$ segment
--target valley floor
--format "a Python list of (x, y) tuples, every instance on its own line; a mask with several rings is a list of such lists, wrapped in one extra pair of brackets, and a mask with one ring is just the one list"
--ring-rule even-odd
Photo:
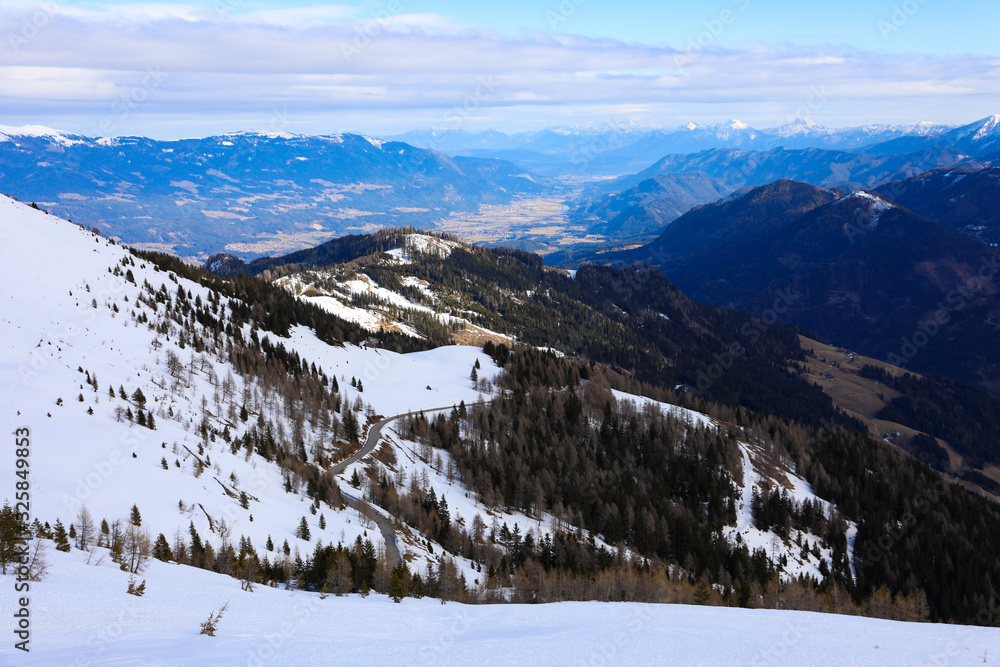
[[(144, 597), (127, 595), (128, 576), (107, 559), (96, 567), (81, 550), (66, 554), (48, 549), (50, 574), (31, 588), (31, 653), (14, 650), (9, 619), (0, 652), (0, 664), (63, 665), (375, 665), (621, 665), (681, 664), (686, 665), (976, 665), (1000, 663), (1000, 630), (976, 627), (907, 623), (805, 612), (625, 603), (569, 602), (540, 605), (465, 605), (428, 599), (405, 599), (398, 605), (382, 595), (336, 597), (257, 586), (253, 592), (242, 592), (239, 580), (189, 567), (153, 561), (141, 576), (148, 583)], [(201, 622), (228, 602), (214, 638), (198, 634)], [(0, 577), (9, 594), (0, 595), (0, 615), (7, 620), (13, 615), (13, 577)]]

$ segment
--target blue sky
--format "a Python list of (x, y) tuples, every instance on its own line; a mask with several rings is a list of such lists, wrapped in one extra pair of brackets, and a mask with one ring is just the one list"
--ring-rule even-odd
[(992, 34), (1000, 23), (1000, 2), (980, 0), (946, 3), (936, 0), (848, 0), (836, 3), (736, 0), (612, 3), (600, 0), (515, 0), (502, 3), (402, 0), (316, 5), (229, 0), (159, 3), (0, 0), (0, 125), (42, 124), (90, 135), (139, 134), (167, 138), (247, 130), (322, 133), (350, 130), (382, 135), (433, 126), (474, 131), (489, 128), (513, 131), (556, 125), (591, 125), (626, 122), (671, 127), (690, 121), (711, 123), (736, 118), (762, 128), (803, 118), (829, 126), (926, 120), (957, 125), (1000, 112), (1000, 41)]

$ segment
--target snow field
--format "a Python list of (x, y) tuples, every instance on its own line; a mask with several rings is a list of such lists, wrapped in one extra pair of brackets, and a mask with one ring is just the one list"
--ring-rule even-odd
[[(437, 600), (405, 598), (400, 605), (381, 595), (339, 597), (261, 587), (245, 593), (236, 579), (193, 568), (154, 561), (138, 579), (147, 581), (146, 595), (138, 597), (126, 594), (129, 577), (108, 560), (86, 564), (87, 554), (76, 550), (66, 554), (49, 549), (50, 574), (45, 581), (33, 585), (31, 654), (16, 653), (9, 642), (0, 643), (0, 663), (18, 665), (307, 665), (646, 665), (881, 665), (888, 666), (993, 664), (1000, 653), (1000, 630), (977, 627), (907, 623), (805, 612), (628, 603), (567, 602), (541, 605), (441, 605)], [(214, 638), (198, 634), (202, 621), (228, 603)], [(11, 595), (0, 596), (0, 615), (10, 617)]]

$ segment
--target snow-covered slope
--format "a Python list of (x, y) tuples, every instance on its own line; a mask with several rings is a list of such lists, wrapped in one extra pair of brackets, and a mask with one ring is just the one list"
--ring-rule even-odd
[[(362, 511), (324, 503), (313, 513), (304, 481), (236, 440), (265, 422), (276, 439), (300, 442), (310, 459), (337, 460), (331, 424), (336, 416), (277, 395), (257, 376), (239, 372), (228, 346), (180, 306), (201, 303), (222, 318), (234, 305), (203, 286), (154, 267), (113, 242), (9, 199), (0, 202), (0, 355), (6, 377), (0, 393), (0, 407), (7, 430), (30, 429), (31, 518), (70, 525), (85, 504), (96, 522), (126, 520), (133, 503), (141, 510), (143, 528), (170, 541), (193, 526), (211, 544), (245, 539), (272, 562), (310, 553), (317, 543), (349, 543), (361, 536), (382, 548), (382, 537)], [(396, 606), (384, 598), (332, 597), (260, 587), (245, 592), (236, 579), (193, 568), (153, 560), (140, 576), (148, 582), (146, 596), (127, 596), (128, 577), (101, 550), (65, 554), (49, 549), (51, 573), (31, 588), (35, 623), (31, 664), (64, 664), (80, 659), (89, 664), (270, 664), (275, 662), (361, 664), (380, 659), (402, 664), (504, 663), (660, 661), (769, 663), (793, 657), (804, 663), (906, 664), (937, 652), (966, 661), (979, 660), (990, 631), (792, 613), (661, 606), (562, 603), (528, 608), (441, 606), (437, 601), (408, 599)], [(479, 402), (499, 369), (476, 347), (450, 346), (404, 355), (367, 347), (327, 345), (308, 328), (295, 325), (287, 338), (269, 337), (339, 382), (341, 400), (365, 418)], [(536, 516), (489, 508), (459, 481), (444, 451), (433, 451), (405, 438), (404, 424), (396, 423), (385, 437), (387, 455), (347, 467), (338, 477), (341, 489), (364, 496), (368, 469), (391, 476), (403, 490), (412, 484), (447, 501), (454, 525), (470, 526), (477, 515), (487, 527), (505, 524), (537, 538), (559, 529), (559, 519), (543, 512)], [(752, 494), (780, 484), (797, 500), (817, 500), (805, 482), (767, 452), (765, 443), (743, 444), (742, 502), (725, 537), (762, 548), (787, 576), (818, 573), (818, 558), (798, 557), (801, 541), (815, 546), (818, 536), (794, 532), (788, 541), (752, 525)], [(438, 561), (444, 548), (414, 528), (397, 522), (398, 545), (415, 573)], [(696, 428), (716, 428), (703, 414), (616, 392), (617, 401), (633, 401), (638, 409), (670, 410)], [(200, 622), (229, 602), (216, 639), (197, 635)], [(471, 588), (482, 582), (482, 573), (469, 560), (455, 562)], [(0, 595), (0, 615), (11, 618), (13, 598)], [(137, 424), (139, 412), (156, 417), (154, 430)], [(0, 664), (12, 663), (10, 643), (0, 646)], [(304, 518), (312, 535), (304, 540), (295, 531)], [(13, 497), (11, 475), (0, 487), (4, 497)], [(349, 486), (356, 471), (363, 489)], [(479, 381), (469, 379), (477, 361)]]
[[(366, 534), (378, 546), (381, 536), (360, 526), (355, 510), (326, 507), (312, 515), (301, 480), (292, 479), (292, 493), (283, 489), (285, 474), (277, 465), (226, 441), (222, 433), (235, 441), (260, 419), (273, 422), (278, 439), (296, 433), (298, 415), (259, 384), (235, 371), (224, 344), (195, 351), (190, 339), (182, 349), (179, 329), (154, 302), (144, 284), (173, 298), (179, 288), (205, 303), (211, 300), (210, 290), (130, 257), (126, 249), (78, 227), (3, 197), (0, 201), (0, 280), (6, 287), (0, 296), (0, 363), (6, 375), (0, 400), (8, 433), (21, 426), (31, 429), (32, 518), (51, 523), (60, 518), (68, 527), (84, 504), (97, 522), (127, 519), (131, 505), (137, 504), (151, 536), (186, 534), (190, 525), (217, 544), (220, 521), (225, 520), (234, 541), (245, 534), (260, 551), (270, 535), (276, 551), (286, 539), (291, 547), (308, 553), (315, 541), (346, 543)], [(282, 344), (338, 379), (344, 403), (361, 407), (360, 423), (368, 413), (388, 414), (475, 401), (478, 395), (468, 373), (478, 358), (487, 381), (497, 369), (477, 348), (454, 346), (408, 355), (352, 346), (332, 347), (318, 340), (312, 331), (298, 326)], [(330, 447), (329, 425), (312, 415), (300, 421), (301, 436), (311, 456)], [(139, 408), (131, 397), (139, 389), (147, 399), (146, 411), (155, 416), (155, 431), (139, 426), (122, 414)], [(304, 515), (312, 531), (312, 542), (295, 537), (296, 524)], [(246, 423), (235, 416), (243, 402), (252, 416)], [(365, 384), (363, 393), (349, 387), (355, 376)], [(239, 492), (249, 494), (248, 508), (240, 507)], [(5, 482), (2, 495), (13, 499), (12, 489)], [(181, 369), (168, 367), (171, 356), (180, 362)], [(208, 342), (212, 335), (194, 326)], [(199, 433), (205, 419), (208, 437)], [(327, 528), (319, 529), (320, 515)]]
[[(15, 655), (9, 640), (0, 645), (0, 663), (44, 666), (76, 664), (155, 665), (557, 665), (883, 665), (992, 665), (998, 657), (997, 629), (947, 625), (913, 624), (857, 617), (776, 610), (623, 603), (567, 602), (542, 605), (441, 605), (437, 600), (408, 598), (398, 605), (379, 595), (339, 597), (258, 587), (252, 592), (243, 591), (237, 580), (190, 567), (154, 562), (142, 576), (148, 585), (142, 597), (127, 595), (128, 575), (107, 561), (87, 564), (84, 552), (63, 554), (50, 549), (50, 576), (33, 587), (34, 627), (30, 654)], [(214, 638), (198, 634), (201, 622), (228, 603)], [(12, 595), (0, 596), (0, 612), (7, 619), (12, 614)]]
[[(420, 298), (419, 302), (379, 284), (367, 274), (330, 268), (326, 270), (310, 270), (276, 279), (275, 283), (289, 291), (301, 300), (311, 303), (341, 318), (359, 325), (369, 332), (396, 331), (415, 338), (424, 338), (424, 334), (412, 321), (413, 314), (426, 315), (456, 332), (454, 338), (464, 342), (481, 342), (487, 340), (512, 342), (514, 338), (486, 328), (472, 321), (476, 314), (466, 311), (458, 313), (440, 293), (434, 291), (426, 280), (413, 276), (403, 276), (400, 280), (401, 286), (415, 289)], [(414, 234), (407, 236), (407, 242), (399, 248), (390, 249), (385, 255), (389, 262), (407, 265), (415, 252), (447, 256), (459, 244), (440, 238)]]
[[(8, 386), (3, 398), (17, 424), (31, 427), (39, 456), (34, 470), (33, 515), (51, 523), (58, 517), (68, 526), (84, 503), (97, 520), (125, 519), (132, 504), (138, 505), (151, 532), (171, 537), (193, 525), (211, 539), (221, 518), (236, 537), (246, 535), (259, 550), (270, 536), (276, 551), (284, 542), (307, 553), (316, 540), (351, 543), (359, 534), (380, 543), (380, 534), (362, 528), (355, 510), (327, 508), (312, 515), (301, 482), (293, 483), (294, 493), (285, 493), (282, 469), (215, 436), (224, 432), (236, 440), (253, 424), (238, 421), (231, 406), (245, 400), (252, 415), (272, 420), (281, 435), (295, 432), (296, 420), (281, 401), (268, 400), (264, 389), (233, 371), (223, 348), (196, 354), (180, 348), (177, 333), (158, 334), (164, 316), (141, 301), (144, 283), (176, 293), (178, 287), (207, 302), (209, 290), (138, 262), (130, 267), (135, 283), (113, 273), (130, 257), (125, 249), (58, 219), (9, 200), (0, 201), (4, 240), (3, 284), (33, 286), (6, 292), (0, 329), (5, 342), (3, 363), (17, 373), (19, 382)], [(498, 370), (478, 348), (449, 346), (407, 355), (371, 348), (328, 346), (305, 327), (294, 327), (283, 345), (338, 378), (345, 403), (362, 403), (366, 414), (390, 415), (481, 400), (480, 391)], [(447, 455), (419, 456), (419, 445), (394, 436), (396, 465), (388, 472), (398, 479), (422, 478), (456, 510), (455, 522), (468, 527), (476, 513), (488, 524), (507, 524), (540, 534), (553, 531), (556, 519), (490, 512), (448, 473)], [(764, 549), (775, 564), (786, 562), (785, 577), (801, 573), (818, 575), (818, 560), (800, 559), (801, 546), (751, 526), (748, 503), (754, 489), (779, 482), (759, 476), (748, 452), (739, 522), (726, 535)], [(119, 413), (137, 406), (117, 395), (120, 387), (129, 395), (141, 388), (157, 421), (155, 431), (134, 424)], [(711, 423), (698, 413), (616, 392), (614, 398), (677, 414), (699, 428)], [(307, 418), (302, 425), (305, 448), (314, 457), (332, 437), (321, 425)], [(361, 279), (345, 282), (345, 292), (375, 293), (388, 302), (402, 298)], [(400, 546), (417, 558), (429, 559), (424, 536), (414, 539), (403, 529)], [(298, 539), (294, 532), (304, 515), (313, 533), (312, 541)], [(184, 363), (182, 382), (166, 365), (171, 354)], [(359, 463), (340, 474), (343, 489), (356, 469), (362, 477), (367, 463)], [(784, 482), (794, 489), (808, 486), (787, 470)], [(203, 417), (215, 430), (209, 439), (198, 433)], [(477, 359), (483, 366), (475, 385), (468, 376)], [(347, 388), (354, 377), (364, 382), (363, 393)], [(249, 508), (240, 507), (239, 492), (250, 494)], [(818, 545), (820, 537), (803, 534), (794, 537)], [(466, 562), (467, 581), (477, 578)], [(150, 320), (140, 325), (133, 313)], [(327, 528), (318, 529), (321, 513)], [(96, 378), (97, 390), (85, 378)]]

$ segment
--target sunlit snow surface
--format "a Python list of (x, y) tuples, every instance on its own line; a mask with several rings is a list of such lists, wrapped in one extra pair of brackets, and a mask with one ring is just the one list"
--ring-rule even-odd
[[(147, 592), (142, 598), (127, 595), (128, 575), (109, 563), (86, 565), (83, 551), (64, 554), (50, 550), (51, 575), (32, 589), (33, 634), (31, 655), (15, 656), (8, 637), (0, 647), (0, 663), (42, 665), (496, 665), (978, 665), (994, 663), (1000, 653), (1000, 632), (996, 629), (909, 623), (805, 612), (628, 603), (569, 602), (538, 605), (469, 606), (428, 599), (405, 599), (398, 605), (381, 595), (338, 597), (257, 587), (253, 593), (242, 591), (238, 580), (184, 566), (153, 562), (145, 573)], [(201, 622), (228, 602), (215, 638), (198, 635)], [(12, 594), (0, 596), (2, 617), (11, 618)]]

